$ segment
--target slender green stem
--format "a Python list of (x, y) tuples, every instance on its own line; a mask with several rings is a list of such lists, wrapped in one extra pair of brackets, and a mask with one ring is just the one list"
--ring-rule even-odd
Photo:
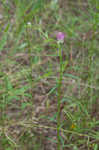
[[(31, 42), (32, 44), (30, 36), (30, 32), (33, 32), (31, 30), (31, 26), (27, 28), (26, 31), (27, 32), (26, 36), (28, 44), (28, 52), (30, 63), (30, 67), (29, 80), (31, 88), (30, 91), (32, 98), (31, 100), (33, 105), (33, 92), (32, 94), (33, 84), (32, 74), (33, 66), (33, 62), (32, 58), (33, 60), (32, 55), (32, 46)], [(32, 108), (33, 108), (33, 107), (32, 106)]]
[(60, 43), (58, 46), (59, 50), (59, 54), (60, 62), (59, 74), (58, 87), (58, 97), (57, 101), (58, 99), (57, 108), (57, 112), (58, 110), (57, 115), (57, 140), (58, 142), (57, 149), (60, 150), (60, 127), (61, 121), (60, 123), (61, 111), (60, 107), (61, 101), (61, 94), (62, 80), (63, 75), (62, 68), (62, 51)]

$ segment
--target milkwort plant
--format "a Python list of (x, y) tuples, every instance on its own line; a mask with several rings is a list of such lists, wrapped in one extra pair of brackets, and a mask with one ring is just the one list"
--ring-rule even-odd
[(60, 107), (61, 101), (61, 90), (62, 84), (63, 72), (63, 68), (62, 53), (62, 45), (64, 41), (65, 35), (63, 32), (58, 32), (56, 36), (57, 40), (58, 49), (58, 53), (60, 61), (59, 64), (60, 62), (59, 73), (58, 85), (58, 89), (57, 93), (58, 91), (57, 104), (57, 141), (58, 145), (57, 143), (57, 149), (60, 150), (60, 128), (61, 122), (60, 121), (60, 117), (61, 113), (60, 115), (61, 111)]

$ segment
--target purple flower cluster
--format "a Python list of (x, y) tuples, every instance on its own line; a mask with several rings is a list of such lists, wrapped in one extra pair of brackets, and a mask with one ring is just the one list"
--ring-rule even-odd
[(56, 35), (56, 37), (58, 41), (58, 42), (63, 43), (64, 42), (65, 34), (62, 32), (58, 32)]

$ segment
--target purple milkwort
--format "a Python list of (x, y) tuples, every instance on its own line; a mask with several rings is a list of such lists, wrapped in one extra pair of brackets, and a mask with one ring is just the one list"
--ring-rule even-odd
[(59, 72), (58, 86), (57, 93), (58, 93), (57, 98), (57, 143), (58, 141), (57, 145), (57, 149), (60, 150), (61, 148), (60, 149), (61, 144), (60, 137), (60, 131), (61, 119), (60, 121), (61, 115), (61, 100), (62, 94), (61, 96), (62, 90), (62, 86), (63, 72), (63, 68), (62, 53), (62, 46), (63, 45), (59, 44), (64, 42), (65, 34), (62, 32), (57, 32), (56, 35), (57, 40), (58, 54), (60, 62), (58, 63), (60, 63)]
[(63, 43), (64, 42), (65, 34), (62, 32), (57, 32), (56, 37), (58, 41), (58, 42)]

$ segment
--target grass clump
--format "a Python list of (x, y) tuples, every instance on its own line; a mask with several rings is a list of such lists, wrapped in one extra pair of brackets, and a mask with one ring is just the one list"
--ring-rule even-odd
[[(98, 150), (99, 146), (99, 91), (98, 84), (99, 80), (98, 73), (99, 62), (98, 57), (99, 53), (98, 51), (99, 47), (98, 45), (99, 35), (98, 28), (99, 12), (98, 14), (99, 4), (98, 0), (82, 2), (83, 1), (55, 0), (48, 1), (42, 0), (21, 0), (23, 1), (15, 0), (6, 1), (1, 0), (0, 5), (0, 148), (6, 150), (25, 150), (29, 149), (38, 150), (42, 150), (46, 149), (49, 150), (55, 149), (56, 150), (79, 150), (77, 149), (86, 150)], [(65, 33), (65, 38), (63, 43), (58, 43), (57, 33)]]

